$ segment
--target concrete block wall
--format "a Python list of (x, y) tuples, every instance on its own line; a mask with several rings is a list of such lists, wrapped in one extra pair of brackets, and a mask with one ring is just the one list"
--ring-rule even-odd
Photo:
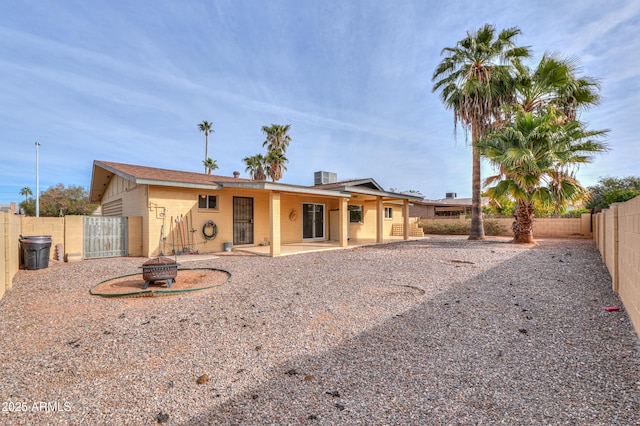
[[(56, 245), (60, 244), (63, 248), (64, 259), (81, 260), (83, 255), (83, 216), (47, 217), (24, 217), (0, 211), (0, 298), (11, 288), (13, 279), (20, 266), (20, 252), (21, 248), (19, 242), (20, 236), (29, 236), (50, 235), (52, 239), (52, 246), (50, 252), (50, 259), (56, 259)], [(129, 217), (128, 247), (130, 256), (142, 256), (142, 217)]]
[(594, 232), (594, 239), (605, 263), (612, 277), (612, 286), (614, 291), (618, 293), (637, 332), (640, 336), (640, 196), (624, 203), (616, 203), (609, 208), (596, 215), (596, 224), (597, 232)]
[(65, 232), (65, 217), (22, 217), (21, 230), (21, 236), (52, 236), (52, 244), (50, 252), (50, 259), (55, 259), (55, 248), (57, 244), (64, 244)]
[[(579, 218), (535, 218), (533, 231), (534, 239), (539, 237), (544, 238), (591, 238), (592, 234), (591, 229), (591, 214), (584, 214)], [(486, 218), (485, 221), (489, 220), (498, 222), (504, 231), (500, 236), (513, 236), (512, 230), (513, 218)], [(470, 226), (470, 218), (462, 217), (457, 219), (447, 218), (440, 218), (436, 219), (432, 218), (426, 219), (422, 218), (420, 222), (435, 223), (451, 223), (454, 221), (460, 221), (466, 223)]]
[(12, 281), (19, 268), (19, 253), (20, 217), (10, 213), (0, 212), (0, 298), (2, 298), (6, 291), (10, 289), (12, 285)]

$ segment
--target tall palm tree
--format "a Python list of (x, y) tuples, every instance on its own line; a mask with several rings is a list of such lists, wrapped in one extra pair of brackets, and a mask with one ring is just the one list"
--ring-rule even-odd
[(291, 124), (283, 125), (273, 124), (270, 126), (263, 126), (261, 131), (266, 134), (266, 139), (263, 143), (263, 147), (267, 146), (267, 151), (278, 151), (284, 154), (291, 140), (290, 136), (286, 133), (290, 130)]
[(606, 145), (598, 140), (608, 131), (588, 131), (584, 124), (577, 121), (565, 123), (559, 122), (557, 111), (550, 107), (545, 114), (536, 114), (532, 112), (517, 112), (513, 123), (486, 136), (475, 144), (480, 154), (486, 157), (498, 170), (498, 174), (487, 178), (485, 184), (496, 184), (486, 191), (492, 200), (509, 194), (517, 203), (513, 222), (514, 242), (533, 243), (534, 202), (547, 206), (559, 199), (566, 200), (574, 200), (582, 196), (585, 190), (575, 178), (565, 176), (555, 183), (555, 172), (560, 169), (567, 169), (591, 162), (593, 158), (591, 154), (606, 151)]
[(250, 157), (245, 157), (243, 160), (247, 166), (245, 171), (249, 172), (251, 179), (260, 181), (262, 180), (266, 180), (267, 176), (265, 172), (264, 167), (265, 160), (264, 156), (260, 154), (255, 155)]
[[(198, 126), (199, 130), (205, 133), (205, 153), (204, 162), (206, 163), (207, 161), (209, 159), (208, 152), (208, 137), (210, 133), (214, 133), (213, 127), (212, 123), (205, 120), (202, 121), (204, 122), (199, 123)], [(205, 164), (205, 172), (206, 174), (208, 169), (206, 164)], [(212, 169), (209, 169), (209, 175), (211, 170)]]
[(29, 196), (33, 195), (32, 191), (29, 187), (25, 187), (21, 189), (19, 193), (24, 196), (25, 196), (25, 204), (28, 200), (28, 196)]
[(440, 97), (446, 108), (453, 110), (454, 116), (454, 126), (460, 123), (466, 131), (471, 131), (472, 150), (472, 219), (469, 239), (475, 240), (485, 239), (482, 218), (480, 156), (474, 144), (487, 133), (500, 117), (499, 107), (512, 101), (514, 81), (512, 74), (514, 65), (522, 58), (530, 57), (529, 47), (517, 47), (514, 38), (522, 32), (516, 27), (506, 29), (497, 34), (494, 26), (486, 24), (475, 32), (467, 32), (467, 36), (451, 48), (444, 48), (441, 54), (445, 56), (434, 72), (432, 78), (434, 82), (433, 91), (440, 91)]
[(216, 160), (210, 159), (212, 158), (207, 158), (207, 160), (205, 161), (203, 161), (203, 163), (205, 167), (205, 172), (210, 175), (213, 170), (218, 169), (218, 164), (217, 166)]
[(266, 174), (270, 176), (275, 183), (282, 178), (283, 172), (287, 168), (283, 165), (289, 160), (285, 157), (285, 153), (291, 141), (290, 136), (286, 133), (290, 130), (291, 124), (282, 125), (273, 124), (270, 126), (263, 126), (262, 131), (266, 134), (266, 139), (263, 143), (263, 147), (267, 147), (267, 153), (264, 159)]
[(273, 182), (277, 182), (282, 178), (283, 174), (283, 170), (287, 170), (285, 164), (289, 161), (281, 151), (273, 150), (269, 151), (265, 158), (265, 162), (268, 166), (268, 172)]

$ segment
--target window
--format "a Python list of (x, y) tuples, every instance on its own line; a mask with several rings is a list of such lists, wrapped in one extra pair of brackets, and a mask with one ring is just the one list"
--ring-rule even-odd
[(218, 207), (218, 198), (217, 196), (209, 195), (199, 195), (198, 200), (198, 205), (199, 209), (217, 209)]
[(384, 210), (384, 219), (392, 219), (393, 217), (393, 208), (391, 207), (385, 207)]
[(362, 223), (363, 221), (363, 207), (360, 205), (350, 205), (348, 206), (349, 212), (350, 223)]

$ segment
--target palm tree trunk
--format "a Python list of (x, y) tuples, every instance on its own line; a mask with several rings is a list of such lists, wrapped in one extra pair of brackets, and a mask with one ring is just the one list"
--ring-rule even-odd
[[(474, 144), (472, 150), (472, 209), (471, 224), (469, 240), (485, 240), (485, 235), (483, 225), (481, 191), (481, 174), (480, 170), (481, 164), (479, 151)], [(472, 143), (475, 144), (479, 139), (479, 133), (478, 124), (474, 122), (472, 124)]]
[(514, 222), (512, 226), (514, 234), (514, 242), (519, 243), (534, 243), (533, 234), (534, 204), (532, 201), (524, 202), (526, 201), (520, 201), (514, 213)]
[[(205, 147), (205, 163), (209, 157), (208, 156), (208, 131), (205, 131), (205, 142), (206, 140)], [(208, 168), (205, 164), (205, 173), (207, 173)], [(210, 175), (210, 170), (209, 173)]]

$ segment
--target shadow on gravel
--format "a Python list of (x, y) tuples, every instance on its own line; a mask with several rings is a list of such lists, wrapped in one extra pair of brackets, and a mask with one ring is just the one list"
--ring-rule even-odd
[[(196, 414), (184, 424), (367, 424), (640, 424), (640, 355), (637, 338), (624, 311), (612, 313), (603, 310), (604, 306), (621, 304), (610, 288), (610, 279), (593, 246), (585, 242), (577, 245), (559, 243), (526, 248), (519, 254), (483, 273), (431, 298), (423, 298), (420, 304), (319, 355), (295, 358), (272, 369), (266, 381), (255, 383), (255, 387), (214, 408)], [(451, 240), (446, 246), (482, 251), (500, 250), (501, 241), (470, 245), (465, 241)], [(382, 250), (414, 250), (421, 248), (437, 251), (439, 247), (427, 241), (382, 246)], [(447, 266), (451, 274), (475, 266), (472, 262)], [(420, 287), (420, 283), (406, 282), (408, 286)]]

